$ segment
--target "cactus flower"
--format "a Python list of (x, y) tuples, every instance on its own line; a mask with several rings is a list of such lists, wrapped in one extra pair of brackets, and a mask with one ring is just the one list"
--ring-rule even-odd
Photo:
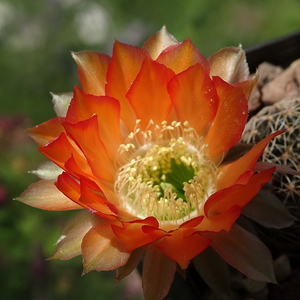
[(159, 32), (146, 41), (142, 49), (115, 41), (111, 57), (105, 54), (91, 51), (71, 53), (77, 64), (81, 87), (75, 86), (72, 94), (62, 94), (52, 95), (57, 117), (28, 130), (28, 134), (37, 142), (39, 151), (50, 160), (33, 171), (41, 180), (33, 184), (17, 199), (31, 206), (48, 210), (78, 210), (77, 214), (67, 223), (58, 241), (52, 258), (65, 260), (79, 255), (83, 257), (84, 273), (94, 270), (117, 270), (117, 282), (129, 274), (144, 258), (142, 279), (145, 299), (161, 299), (168, 293), (176, 270), (186, 269), (191, 262), (196, 265), (204, 279), (208, 278), (198, 262), (203, 254), (212, 251), (227, 263), (253, 279), (274, 282), (271, 256), (267, 248), (254, 234), (249, 232), (236, 222), (250, 201), (258, 195), (263, 185), (269, 182), (276, 167), (269, 165), (260, 167), (258, 160), (269, 141), (281, 132), (273, 133), (246, 151), (239, 143), (248, 117), (248, 100), (257, 78), (250, 79), (244, 51), (239, 47), (224, 48), (207, 59), (199, 52), (189, 38), (179, 43), (163, 27)]

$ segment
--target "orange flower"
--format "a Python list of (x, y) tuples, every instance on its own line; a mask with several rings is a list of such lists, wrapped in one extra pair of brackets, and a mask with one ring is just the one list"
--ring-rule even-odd
[(249, 74), (244, 52), (241, 48), (225, 48), (207, 59), (201, 55), (189, 39), (179, 43), (164, 28), (139, 48), (115, 41), (112, 57), (101, 53), (86, 51), (73, 53), (78, 69), (82, 89), (75, 86), (73, 95), (65, 94), (53, 96), (54, 106), (58, 116), (27, 131), (37, 143), (41, 152), (53, 162), (44, 163), (35, 173), (42, 179), (29, 187), (18, 199), (32, 206), (49, 210), (61, 210), (82, 209), (64, 228), (52, 258), (68, 259), (81, 254), (83, 258), (84, 272), (117, 269), (117, 280), (124, 278), (133, 270), (144, 254), (142, 281), (146, 299), (162, 299), (168, 292), (178, 264), (181, 269), (186, 269), (192, 260), (203, 277), (210, 285), (209, 278), (198, 263), (207, 251), (214, 251), (228, 263), (253, 279), (274, 282), (271, 257), (265, 246), (252, 234), (236, 223), (243, 210), (272, 177), (275, 167), (269, 166), (260, 169), (257, 161), (268, 142), (279, 133), (268, 136), (243, 155), (239, 143), (248, 115), (247, 101), (257, 79), (247, 80)]

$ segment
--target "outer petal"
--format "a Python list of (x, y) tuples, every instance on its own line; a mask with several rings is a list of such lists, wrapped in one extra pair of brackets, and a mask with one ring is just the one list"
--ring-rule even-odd
[(176, 269), (176, 263), (172, 259), (167, 256), (154, 246), (148, 246), (146, 251), (145, 256), (143, 267), (142, 279), (142, 283), (145, 299), (146, 300), (160, 300), (164, 298), (167, 294), (170, 288), (173, 281), (174, 276)]
[(129, 130), (132, 131), (135, 125), (136, 118), (133, 110), (128, 100), (125, 96), (140, 70), (145, 57), (149, 57), (149, 54), (144, 50), (137, 47), (132, 46), (120, 43), (116, 41), (114, 45), (113, 54), (112, 59), (109, 65), (107, 73), (106, 95), (116, 98), (120, 101), (121, 109), (121, 118)]
[(248, 111), (247, 100), (244, 95), (242, 89), (233, 87), (218, 77), (214, 77), (213, 80), (216, 87), (219, 98), (219, 107), (215, 118), (205, 138), (205, 143), (207, 143), (212, 158), (226, 151), (236, 144), (241, 139), (242, 133), (248, 117)]
[(40, 179), (49, 180), (56, 180), (59, 175), (64, 171), (52, 162), (51, 161), (47, 161), (43, 163), (35, 170), (34, 171), (30, 171), (30, 173), (37, 175)]
[(206, 59), (193, 44), (190, 39), (184, 41), (175, 45), (171, 46), (163, 51), (156, 60), (158, 62), (166, 66), (171, 69), (177, 74), (187, 69), (191, 66), (197, 63), (201, 64), (202, 68), (209, 74), (209, 65)]
[(118, 282), (127, 276), (135, 269), (142, 258), (143, 255), (145, 251), (145, 247), (141, 247), (134, 250), (131, 254), (129, 259), (125, 265), (120, 267), (115, 271), (117, 271), (116, 278), (116, 283)]
[(228, 264), (211, 248), (213, 247), (209, 247), (192, 260), (192, 261), (197, 271), (210, 288), (217, 291), (221, 294), (230, 297), (232, 296), (231, 293), (230, 281), (231, 277)]
[(271, 191), (263, 188), (259, 192), (243, 209), (243, 214), (249, 218), (266, 227), (276, 228), (280, 229), (286, 227), (291, 226), (295, 220), (287, 208), (280, 199), (273, 195)]
[(169, 257), (178, 263), (182, 269), (186, 269), (191, 259), (206, 249), (210, 245), (211, 239), (206, 237), (201, 236), (197, 234), (192, 235), (184, 238), (184, 230), (179, 229), (170, 233), (171, 235), (163, 238), (161, 242), (155, 246), (159, 249)]
[(172, 45), (174, 45), (178, 43), (176, 39), (168, 32), (165, 26), (163, 26), (160, 31), (151, 37), (144, 43), (143, 48), (144, 49), (149, 52), (150, 55), (153, 60), (155, 60), (163, 50)]
[(41, 180), (32, 184), (18, 197), (15, 199), (33, 207), (34, 207), (46, 210), (57, 211), (70, 210), (83, 208), (72, 201), (59, 191), (52, 181), (46, 180)]
[(149, 120), (153, 120), (155, 124), (159, 124), (166, 119), (171, 109), (171, 101), (167, 89), (167, 85), (170, 80), (175, 74), (168, 68), (149, 59), (145, 59), (140, 72), (135, 80), (126, 96), (129, 100), (135, 112), (138, 119), (141, 119), (141, 126), (145, 128), (149, 124)]
[(92, 227), (84, 237), (82, 243), (82, 250), (84, 270), (84, 274), (92, 270), (102, 271), (105, 270), (113, 270), (118, 268), (126, 264), (131, 254), (127, 252), (118, 240), (115, 235), (111, 229), (111, 223), (107, 221)]
[[(243, 156), (239, 159), (233, 162), (220, 167), (219, 166), (218, 175), (217, 189), (219, 190), (230, 186), (234, 184), (242, 174), (249, 170), (253, 170), (258, 160), (268, 143), (275, 137), (285, 131), (278, 131), (268, 136), (261, 141), (257, 144), (249, 151)], [(270, 169), (272, 166), (270, 164)]]
[(204, 70), (201, 65), (197, 63), (197, 64), (189, 68), (185, 71), (172, 78), (168, 86), (168, 90), (176, 112), (178, 119), (182, 122), (188, 121), (191, 127), (192, 127), (200, 134), (203, 129), (213, 120), (217, 111), (218, 103), (218, 96), (213, 83), (208, 74)]
[(78, 66), (78, 73), (79, 77), (83, 90), (87, 93), (99, 96), (101, 95), (105, 95), (105, 90), (106, 74), (109, 62), (110, 62), (110, 57), (106, 54), (90, 51), (75, 52), (77, 53), (72, 52), (72, 55)]
[(37, 146), (45, 146), (48, 142), (53, 140), (59, 136), (64, 130), (63, 126), (61, 124), (62, 119), (58, 117), (53, 119), (52, 119), (34, 127), (27, 130), (26, 129), (26, 133), (39, 145)]
[(67, 93), (57, 94), (51, 93), (52, 97), (52, 101), (54, 105), (54, 109), (58, 117), (65, 117), (71, 100), (73, 96), (73, 93)]
[(261, 189), (262, 185), (270, 181), (275, 170), (275, 167), (270, 169), (266, 170), (252, 176), (247, 184), (244, 185), (240, 184), (234, 185), (225, 189), (220, 190), (209, 197), (204, 206), (204, 211), (207, 216), (212, 216), (223, 212), (228, 210), (233, 206), (237, 205), (241, 208), (245, 206), (259, 191)]
[(225, 81), (231, 84), (248, 80), (250, 74), (249, 71), (248, 65), (246, 60), (245, 51), (240, 47), (229, 47), (223, 48), (208, 58), (209, 63), (211, 68), (210, 72), (211, 76), (219, 76)]
[(57, 242), (57, 246), (53, 254), (49, 259), (56, 259), (67, 260), (72, 258), (81, 254), (81, 248), (82, 240), (85, 234), (95, 225), (100, 223), (104, 221), (104, 220), (85, 210), (84, 210), (74, 216), (65, 226), (62, 232), (60, 237)]
[(217, 253), (229, 264), (253, 280), (270, 282), (275, 283), (276, 281), (274, 277), (272, 258), (270, 253), (266, 246), (254, 235), (250, 233), (238, 225), (234, 224), (231, 231), (229, 233), (223, 232), (205, 235), (212, 238), (212, 246)]

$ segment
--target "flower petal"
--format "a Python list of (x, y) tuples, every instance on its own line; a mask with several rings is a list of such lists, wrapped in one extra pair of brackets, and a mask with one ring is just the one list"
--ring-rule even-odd
[(166, 232), (160, 229), (158, 224), (153, 226), (152, 221), (153, 217), (149, 217), (144, 220), (139, 220), (129, 223), (123, 223), (123, 227), (115, 226), (117, 225), (112, 225), (112, 229), (119, 240), (129, 253), (135, 249), (151, 243), (159, 239), (167, 234)]
[(283, 203), (274, 195), (269, 190), (265, 189), (261, 189), (257, 195), (243, 208), (243, 214), (249, 218), (266, 227), (276, 228), (280, 229), (292, 225), (295, 219), (291, 214)]
[(270, 181), (275, 170), (275, 168), (271, 168), (254, 175), (250, 178), (247, 184), (237, 184), (229, 187), (225, 189), (220, 190), (210, 196), (204, 205), (204, 209), (205, 215), (210, 216), (221, 213), (227, 210), (236, 205), (242, 208), (256, 195), (264, 184)]
[(61, 123), (62, 119), (58, 117), (53, 119), (52, 119), (32, 128), (26, 130), (26, 132), (38, 145), (39, 146), (45, 146), (48, 142), (53, 140), (59, 136), (63, 131), (64, 133), (64, 129)]
[(130, 274), (137, 266), (139, 262), (140, 262), (145, 251), (145, 247), (141, 247), (134, 250), (133, 251), (130, 256), (130, 257), (125, 265), (120, 267), (116, 270), (116, 283), (117, 283), (124, 278)]
[(219, 76), (225, 81), (231, 84), (248, 80), (250, 74), (248, 66), (246, 59), (245, 52), (240, 46), (238, 47), (229, 47), (223, 48), (208, 58), (209, 63), (211, 68), (210, 72), (211, 76)]
[(222, 232), (211, 234), (207, 233), (206, 236), (212, 238), (212, 243), (211, 245), (218, 254), (229, 264), (253, 280), (270, 282), (272, 283), (276, 283), (273, 270), (272, 256), (266, 246), (254, 235), (236, 224), (234, 225), (229, 233)]
[(98, 187), (95, 187), (95, 183), (92, 187), (85, 178), (81, 178), (80, 183), (80, 195), (81, 195), (79, 200), (81, 204), (84, 204), (90, 211), (99, 216), (108, 219), (116, 219), (117, 215), (117, 210), (114, 205), (111, 204), (106, 198)]
[(209, 76), (204, 70), (200, 64), (196, 64), (185, 71), (173, 77), (168, 85), (168, 90), (177, 115), (179, 120), (182, 122), (188, 121), (190, 126), (192, 127), (200, 134), (203, 129), (213, 120), (217, 111), (218, 103), (218, 96), (212, 81)]
[(112, 160), (114, 158), (119, 145), (123, 142), (120, 131), (120, 107), (119, 102), (115, 99), (110, 97), (104, 96), (95, 96), (82, 92), (79, 88), (75, 86), (74, 91), (74, 96), (68, 111), (68, 113), (65, 121), (68, 123), (75, 123), (86, 120), (90, 118), (94, 115), (97, 115), (98, 121), (98, 126), (99, 136), (102, 142), (107, 150), (107, 152)]
[(135, 79), (140, 70), (145, 57), (149, 57), (149, 54), (144, 50), (137, 47), (132, 46), (120, 43), (116, 41), (114, 45), (112, 58), (108, 68), (106, 80), (107, 80), (106, 87), (106, 95), (114, 98), (120, 100), (121, 112), (121, 118), (129, 130), (132, 131), (135, 125), (136, 118), (133, 110), (127, 98), (125, 97), (132, 83)]
[(159, 249), (169, 257), (178, 263), (182, 269), (186, 269), (191, 259), (203, 251), (209, 246), (211, 241), (210, 238), (204, 237), (200, 235), (196, 234), (188, 236), (189, 237), (184, 237), (184, 230), (180, 229), (168, 233), (171, 234), (164, 237), (161, 242), (155, 246)]
[(158, 57), (156, 61), (164, 65), (172, 70), (177, 74), (187, 69), (198, 62), (206, 72), (209, 73), (209, 64), (206, 59), (193, 44), (189, 38), (187, 40), (169, 47), (162, 52)]
[(192, 261), (197, 271), (208, 286), (212, 289), (217, 291), (221, 294), (231, 297), (230, 278), (230, 274), (228, 266), (226, 262), (214, 251), (212, 247), (209, 247), (195, 257)]
[(81, 209), (82, 207), (78, 205), (68, 198), (61, 192), (57, 188), (52, 181), (46, 180), (41, 180), (32, 184), (18, 197), (15, 199), (33, 207), (34, 207), (46, 210), (55, 211), (71, 210), (76, 209)]
[(135, 112), (138, 119), (141, 119), (141, 127), (145, 129), (151, 119), (155, 124), (159, 124), (166, 119), (171, 109), (171, 101), (167, 89), (167, 84), (174, 75), (174, 73), (163, 65), (157, 63), (149, 59), (145, 59), (140, 72), (135, 80), (132, 84), (129, 91), (126, 96), (130, 102)]
[(92, 227), (84, 237), (82, 243), (82, 250), (84, 270), (83, 272), (84, 274), (92, 270), (102, 271), (105, 270), (113, 270), (118, 268), (126, 264), (131, 254), (127, 252), (121, 244), (116, 237), (114, 233), (111, 229), (111, 222), (107, 221)]
[(145, 255), (143, 266), (142, 279), (142, 283), (145, 299), (146, 300), (160, 300), (164, 298), (167, 294), (170, 288), (173, 281), (174, 275), (176, 271), (176, 263), (172, 259), (167, 256), (154, 246), (148, 246), (146, 250)]
[(73, 93), (67, 93), (57, 94), (51, 93), (52, 97), (52, 101), (54, 105), (54, 109), (58, 117), (65, 117), (70, 103), (73, 96)]
[(219, 232), (223, 230), (227, 232), (229, 231), (234, 223), (238, 218), (242, 212), (241, 208), (237, 205), (235, 205), (226, 210), (225, 210), (221, 213), (217, 215), (214, 215), (206, 217), (203, 220), (194, 230), (205, 232), (209, 231), (214, 232)]
[[(218, 176), (217, 189), (219, 190), (232, 185), (238, 180), (238, 178), (248, 170), (253, 170), (258, 160), (268, 143), (275, 137), (285, 131), (278, 131), (268, 136), (262, 140), (243, 156), (239, 159), (233, 162), (220, 167), (219, 166)], [(270, 169), (272, 166), (270, 164)]]
[(158, 32), (147, 40), (143, 45), (143, 49), (144, 49), (149, 52), (150, 55), (153, 60), (155, 60), (163, 50), (172, 45), (174, 45), (178, 43), (174, 36), (170, 34), (167, 30), (165, 26), (163, 26), (159, 32)]
[(219, 97), (219, 106), (215, 117), (205, 139), (205, 143), (207, 143), (211, 157), (215, 157), (233, 147), (241, 138), (248, 116), (248, 109), (247, 100), (241, 89), (230, 85), (218, 77), (213, 77), (213, 81), (217, 90), (217, 93)]
[[(83, 170), (88, 172), (88, 167), (86, 161), (83, 156), (80, 150), (73, 142), (72, 146), (70, 142), (65, 133), (62, 133), (61, 135), (49, 143), (45, 146), (39, 148), (39, 151), (51, 160), (61, 168), (65, 169), (66, 162), (73, 157), (76, 162)], [(76, 176), (72, 169), (68, 171), (73, 175)]]
[(84, 121), (79, 122), (75, 124), (68, 123), (64, 122), (63, 125), (68, 133), (81, 150), (90, 166), (95, 176), (100, 179), (112, 182), (114, 180), (115, 170), (113, 163), (109, 158), (107, 152), (103, 143), (100, 139), (98, 129), (98, 119), (97, 115), (93, 115), (92, 117)]
[(104, 221), (104, 220), (85, 210), (75, 215), (72, 219), (68, 221), (63, 230), (60, 237), (57, 242), (57, 246), (54, 253), (49, 259), (56, 259), (67, 260), (72, 258), (81, 254), (81, 248), (82, 240), (86, 233), (95, 225), (100, 223)]
[(47, 161), (43, 163), (35, 170), (29, 172), (36, 175), (41, 179), (48, 180), (53, 180), (53, 181), (57, 179), (59, 175), (63, 172), (63, 170), (57, 166), (57, 165), (50, 161)]
[(90, 51), (83, 51), (79, 52), (72, 52), (72, 55), (78, 66), (78, 73), (81, 85), (84, 91), (87, 93), (99, 96), (101, 95), (105, 95), (105, 90), (106, 74), (109, 62), (110, 62), (110, 57), (106, 54)]

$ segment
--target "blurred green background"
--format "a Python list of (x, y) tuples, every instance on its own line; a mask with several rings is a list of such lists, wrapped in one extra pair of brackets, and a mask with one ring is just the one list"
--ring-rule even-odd
[[(139, 46), (150, 36), (166, 25), (169, 31), (180, 41), (190, 37), (203, 54), (207, 56), (226, 46), (242, 44), (244, 48), (293, 32), (300, 29), (300, 2), (296, 0), (279, 1), (275, 0), (231, 0), (225, 1), (209, 0), (160, 0), (154, 1), (132, 0), (96, 0), (92, 1), (74, 0), (0, 0), (0, 283), (1, 299), (140, 299), (139, 289), (132, 284), (122, 283), (114, 287), (113, 272), (92, 272), (81, 278), (81, 258), (76, 258), (70, 261), (45, 261), (51, 254), (62, 227), (73, 212), (48, 212), (35, 209), (11, 200), (22, 192), (36, 178), (26, 172), (35, 168), (44, 158), (36, 151), (35, 146), (24, 133), (24, 129), (54, 117), (51, 100), (50, 91), (56, 93), (71, 91), (74, 84), (78, 84), (76, 66), (70, 55), (70, 51), (95, 50), (110, 54), (114, 39)], [(133, 278), (131, 283), (137, 282)]]

